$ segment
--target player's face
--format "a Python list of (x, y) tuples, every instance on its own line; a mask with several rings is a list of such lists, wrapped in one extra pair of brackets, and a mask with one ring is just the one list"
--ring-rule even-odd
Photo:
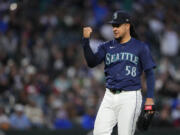
[(125, 34), (129, 31), (129, 25), (125, 23), (123, 24), (112, 24), (114, 36), (114, 38), (123, 38)]

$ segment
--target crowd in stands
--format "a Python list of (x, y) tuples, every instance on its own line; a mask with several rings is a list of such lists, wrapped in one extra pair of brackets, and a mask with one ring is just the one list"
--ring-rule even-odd
[[(180, 31), (180, 1), (178, 0), (117, 0), (22, 0), (0, 0), (0, 129), (8, 130), (11, 129), (21, 129), (43, 128), (56, 129), (72, 129), (76, 123), (85, 129), (92, 129), (98, 108), (105, 91), (104, 76), (104, 65), (102, 64), (95, 68), (91, 69), (87, 67), (83, 54), (81, 41), (82, 37), (82, 30), (83, 26), (93, 26), (93, 34), (91, 40), (92, 49), (97, 44), (112, 39), (113, 35), (111, 26), (107, 24), (115, 10), (122, 9), (131, 13), (133, 17), (135, 27), (140, 39), (144, 42), (148, 43), (157, 66), (155, 70), (156, 79), (155, 92), (155, 101), (157, 105), (158, 112), (153, 123), (153, 127), (180, 127)], [(143, 93), (145, 96), (146, 90), (145, 81), (142, 81), (143, 87)]]

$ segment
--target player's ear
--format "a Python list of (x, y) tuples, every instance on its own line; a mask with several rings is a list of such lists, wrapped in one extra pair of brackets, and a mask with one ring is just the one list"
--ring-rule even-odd
[(126, 23), (126, 28), (130, 30), (130, 24), (128, 23)]

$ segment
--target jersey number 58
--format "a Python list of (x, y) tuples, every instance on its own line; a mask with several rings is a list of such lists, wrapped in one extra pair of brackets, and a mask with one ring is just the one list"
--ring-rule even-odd
[(127, 76), (130, 75), (133, 77), (137, 76), (136, 75), (136, 67), (128, 66), (126, 66), (126, 74)]

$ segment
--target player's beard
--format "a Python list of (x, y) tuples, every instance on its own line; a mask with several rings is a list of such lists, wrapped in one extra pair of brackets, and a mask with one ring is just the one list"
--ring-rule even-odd
[(119, 44), (122, 40), (122, 37), (119, 37), (114, 39), (117, 40)]
[(114, 38), (120, 43), (121, 43), (126, 34), (125, 32), (123, 34), (122, 32), (122, 36), (121, 34), (118, 38)]
[(122, 40), (125, 36), (125, 33), (124, 33), (117, 38), (115, 38), (120, 44)]

